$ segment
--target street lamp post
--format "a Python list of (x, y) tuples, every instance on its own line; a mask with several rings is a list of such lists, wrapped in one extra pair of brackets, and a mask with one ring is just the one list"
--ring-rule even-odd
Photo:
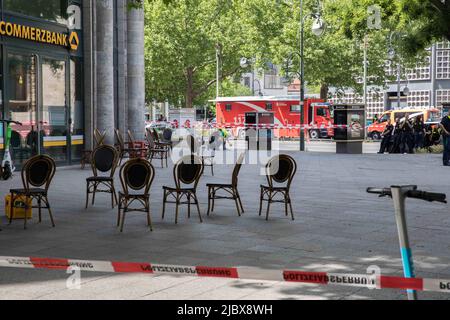
[(300, 151), (305, 151), (305, 129), (302, 127), (304, 123), (304, 112), (305, 88), (304, 81), (305, 83), (304, 68), (305, 70), (304, 61), (304, 26), (306, 18), (311, 17), (316, 19), (314, 23), (312, 28), (312, 32), (317, 36), (321, 36), (325, 31), (325, 24), (321, 18), (320, 13), (315, 13), (307, 15), (304, 15), (304, 0), (300, 0), (300, 61), (300, 97), (299, 101), (300, 111)]

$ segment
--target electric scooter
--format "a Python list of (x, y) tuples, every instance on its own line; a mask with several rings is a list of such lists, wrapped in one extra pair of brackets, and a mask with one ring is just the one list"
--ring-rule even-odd
[(14, 124), (22, 126), (22, 123), (16, 121), (8, 120), (0, 120), (1, 123), (5, 123), (7, 124), (5, 144), (5, 149), (2, 164), (1, 162), (0, 173), (0, 179), (3, 180), (9, 180), (12, 176), (12, 175), (16, 168), (15, 168), (11, 155), (10, 148), (12, 133), (12, 129), (11, 124)]
[[(428, 192), (417, 190), (417, 186), (413, 185), (408, 186), (393, 186), (390, 188), (368, 188), (366, 192), (373, 194), (377, 194), (381, 197), (385, 197), (387, 196), (392, 198), (394, 203), (396, 221), (401, 252), (402, 261), (405, 278), (415, 278), (414, 266), (413, 261), (412, 252), (410, 247), (408, 233), (406, 220), (405, 203), (406, 198), (412, 198), (419, 199), (431, 202), (436, 202), (447, 203), (445, 194)], [(408, 300), (417, 300), (417, 292), (414, 290), (407, 290)]]

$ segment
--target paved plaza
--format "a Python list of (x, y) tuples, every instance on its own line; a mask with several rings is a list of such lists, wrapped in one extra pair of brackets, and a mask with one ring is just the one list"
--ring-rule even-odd
[[(23, 230), (23, 221), (17, 220), (10, 226), (1, 214), (0, 256), (41, 257), (214, 266), (251, 266), (280, 269), (284, 268), (341, 273), (365, 273), (369, 266), (378, 265), (384, 274), (402, 276), (402, 269), (392, 200), (367, 194), (365, 190), (370, 186), (384, 187), (396, 184), (419, 184), (421, 189), (450, 194), (449, 168), (441, 167), (441, 155), (340, 155), (314, 152), (304, 153), (287, 151), (297, 160), (298, 170), (291, 190), (296, 221), (284, 216), (283, 204), (273, 205), (269, 222), (258, 216), (259, 185), (265, 182), (258, 165), (244, 165), (238, 182), (246, 214), (238, 218), (233, 201), (216, 201), (216, 210), (210, 217), (206, 217), (207, 201), (206, 183), (213, 182), (227, 183), (231, 178), (232, 165), (216, 165), (214, 178), (207, 167), (201, 180), (198, 193), (204, 220), (202, 225), (194, 213), (188, 221), (186, 208), (181, 209), (179, 224), (174, 224), (174, 206), (168, 205), (165, 220), (161, 220), (162, 198), (162, 185), (173, 185), (172, 164), (167, 168), (160, 168), (159, 162), (155, 160), (156, 176), (151, 191), (151, 204), (154, 232), (147, 231), (145, 214), (128, 214), (123, 234), (115, 227), (117, 211), (112, 209), (109, 195), (97, 195), (95, 206), (85, 210), (85, 178), (91, 175), (90, 169), (81, 170), (78, 166), (58, 169), (50, 190), (50, 198), (57, 227), (53, 229), (44, 210), (42, 224), (37, 223), (36, 215), (27, 230)], [(398, 290), (371, 290), (360, 288), (243, 280), (185, 278), (128, 274), (83, 273), (81, 290), (66, 289), (67, 274), (63, 271), (0, 268), (0, 299), (294, 299), (406, 299), (405, 293)], [(448, 205), (412, 200), (408, 200), (408, 221), (417, 277), (450, 279), (450, 213)], [(9, 188), (21, 186), (20, 175), (16, 174), (13, 180), (0, 185), (0, 194), (7, 195)], [(419, 293), (420, 299), (450, 299), (450, 294)], [(116, 188), (121, 183), (116, 178)]]

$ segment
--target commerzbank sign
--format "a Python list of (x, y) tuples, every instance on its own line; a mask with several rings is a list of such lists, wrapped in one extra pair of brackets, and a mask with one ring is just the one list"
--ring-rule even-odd
[(45, 29), (22, 25), (10, 22), (0, 21), (0, 35), (5, 36), (21, 39), (47, 44), (51, 44), (68, 48), (72, 50), (77, 50), (79, 45), (79, 40), (78, 35), (76, 31), (72, 31), (69, 33), (62, 33), (51, 31)]

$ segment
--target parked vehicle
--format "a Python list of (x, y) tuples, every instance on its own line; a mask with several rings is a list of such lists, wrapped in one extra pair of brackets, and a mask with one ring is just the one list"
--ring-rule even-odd
[(293, 96), (276, 97), (273, 96), (269, 97), (220, 97), (213, 101), (216, 105), (217, 127), (231, 128), (234, 137), (245, 138), (245, 114), (249, 112), (272, 112), (274, 115), (274, 136), (277, 138), (299, 138), (300, 134), (300, 126), (301, 110), (305, 114), (302, 126), (307, 126), (310, 138), (314, 139), (321, 138), (328, 138), (334, 136), (334, 131), (332, 126), (331, 105), (319, 99), (308, 99), (304, 101), (303, 108), (299, 104), (299, 97)]
[(423, 116), (424, 122), (427, 124), (438, 123), (441, 117), (441, 114), (438, 109), (431, 108), (429, 109), (407, 109), (391, 110), (384, 112), (381, 116), (378, 121), (368, 126), (368, 136), (374, 140), (381, 140), (381, 135), (384, 131), (386, 127), (388, 120), (391, 120), (391, 123), (395, 123), (397, 119), (403, 120), (407, 114), (411, 120), (418, 116)]

